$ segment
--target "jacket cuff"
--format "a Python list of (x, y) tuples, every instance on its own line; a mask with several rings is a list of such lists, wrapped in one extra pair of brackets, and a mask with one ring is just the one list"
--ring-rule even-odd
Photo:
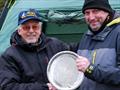
[(92, 64), (90, 64), (86, 70), (85, 73), (85, 75), (89, 75), (93, 73), (95, 66)]

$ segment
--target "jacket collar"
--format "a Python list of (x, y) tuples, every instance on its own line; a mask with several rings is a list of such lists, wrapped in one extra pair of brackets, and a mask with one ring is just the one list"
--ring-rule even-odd
[(95, 40), (104, 41), (104, 40), (111, 31), (111, 28), (109, 27), (105, 27), (104, 30), (99, 33), (95, 35), (89, 30), (88, 31), (86, 34), (86, 35), (91, 36), (93, 40)]

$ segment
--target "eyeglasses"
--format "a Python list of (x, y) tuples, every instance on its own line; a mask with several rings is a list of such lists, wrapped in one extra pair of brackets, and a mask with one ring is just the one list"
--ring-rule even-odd
[(28, 25), (23, 25), (20, 27), (24, 30), (29, 31), (32, 27), (32, 30), (38, 30), (40, 27), (40, 25), (30, 25), (32, 26)]

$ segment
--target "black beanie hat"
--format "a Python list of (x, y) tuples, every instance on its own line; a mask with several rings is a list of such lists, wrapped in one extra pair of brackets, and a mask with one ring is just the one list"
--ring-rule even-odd
[(109, 12), (111, 15), (113, 12), (113, 10), (110, 5), (108, 0), (85, 0), (82, 10), (83, 14), (85, 10), (88, 9), (95, 9), (93, 8), (98, 9), (99, 9)]

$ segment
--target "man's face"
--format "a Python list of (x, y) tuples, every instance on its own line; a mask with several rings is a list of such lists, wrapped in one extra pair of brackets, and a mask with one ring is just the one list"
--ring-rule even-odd
[(20, 26), (18, 30), (18, 33), (23, 39), (25, 41), (28, 43), (36, 43), (38, 40), (41, 34), (42, 23), (38, 21), (32, 20), (30, 20), (21, 25)]
[(108, 12), (102, 11), (104, 10), (96, 9), (87, 9), (86, 11), (85, 9), (85, 14), (84, 14), (86, 22), (90, 27), (93, 31), (98, 31), (107, 17), (108, 16)]

